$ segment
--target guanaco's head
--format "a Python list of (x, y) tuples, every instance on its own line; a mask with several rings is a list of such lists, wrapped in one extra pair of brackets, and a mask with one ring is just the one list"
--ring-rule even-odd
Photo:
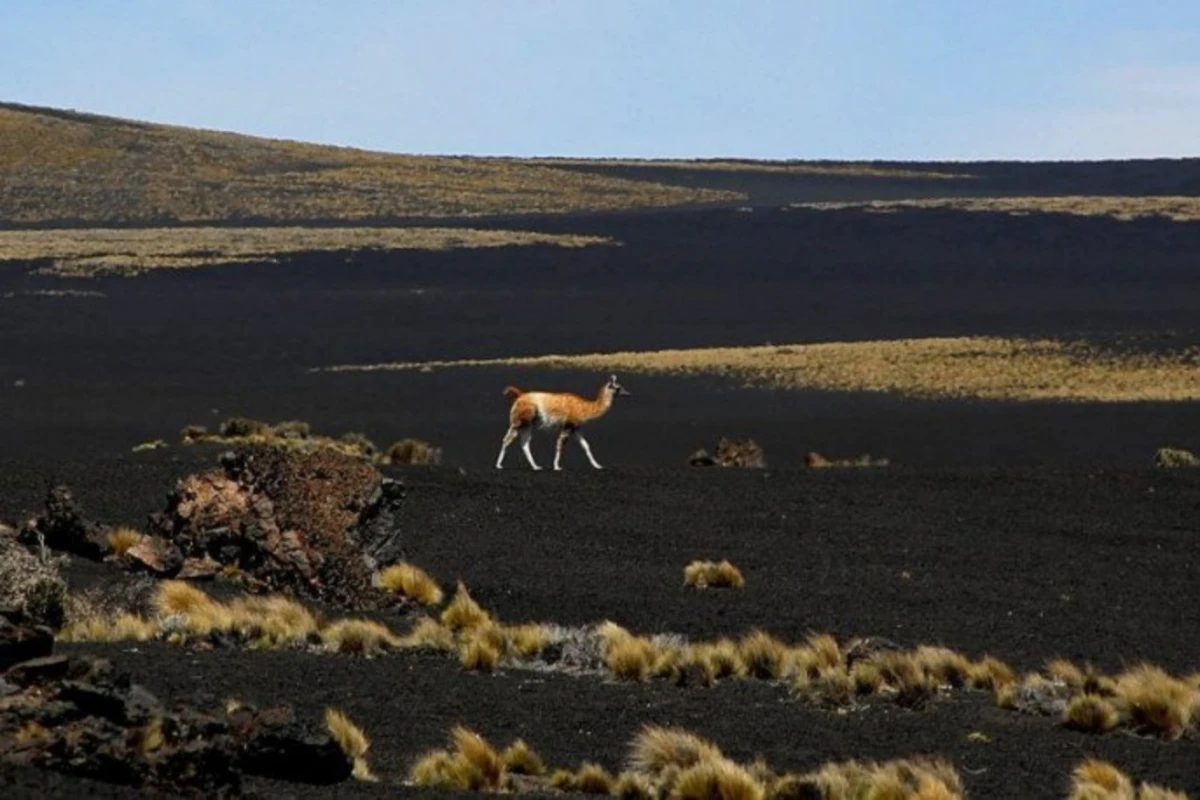
[(614, 396), (630, 396), (631, 393), (627, 390), (619, 383), (615, 374), (609, 377), (609, 379), (605, 386), (605, 391)]

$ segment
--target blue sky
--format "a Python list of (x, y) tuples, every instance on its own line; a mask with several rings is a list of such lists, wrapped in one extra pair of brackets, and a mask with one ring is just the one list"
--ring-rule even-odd
[(1200, 155), (1200, 0), (595, 0), (4, 0), (0, 15), (0, 99), (157, 121), (401, 152), (504, 155), (934, 159), (1075, 159)]

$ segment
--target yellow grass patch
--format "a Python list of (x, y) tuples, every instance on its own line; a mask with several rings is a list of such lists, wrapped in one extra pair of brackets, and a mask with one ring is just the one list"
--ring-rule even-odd
[(689, 563), (684, 569), (684, 585), (700, 588), (714, 587), (719, 588), (743, 588), (745, 583), (743, 573), (733, 564), (726, 559), (719, 562), (696, 560)]
[(833, 343), (542, 356), (537, 357), (333, 366), (318, 371), (420, 370), (500, 365), (658, 374), (715, 374), (756, 387), (892, 393), (914, 397), (941, 398), (951, 397), (1009, 401), (1180, 402), (1200, 400), (1200, 354), (1191, 349), (1173, 354), (1117, 354), (1101, 351), (1081, 341), (987, 337), (958, 337)]
[(613, 240), (601, 237), (508, 230), (420, 227), (396, 228), (370, 228), (228, 227), (196, 228), (169, 228), (0, 231), (0, 262), (51, 259), (53, 264), (38, 271), (63, 277), (130, 276), (157, 269), (180, 269), (246, 263), (276, 263), (294, 254), (307, 251), (404, 250), (436, 251), (521, 246), (550, 246), (573, 248), (616, 244)]
[(1013, 684), (1016, 680), (1016, 673), (1012, 668), (1002, 661), (992, 656), (986, 656), (971, 664), (968, 673), (968, 684), (973, 688), (989, 690), (998, 690), (1002, 687)]
[(378, 780), (372, 773), (365, 757), (370, 745), (370, 741), (364, 732), (339, 710), (327, 708), (325, 714), (326, 725), (332, 737), (339, 745), (343, 751), (353, 762), (353, 776), (360, 781), (374, 782)]
[(656, 169), (676, 169), (690, 171), (765, 173), (865, 178), (945, 180), (957, 180), (974, 179), (975, 175), (934, 170), (923, 170), (889, 166), (881, 163), (824, 161), (813, 162), (797, 161), (747, 161), (723, 159), (628, 159), (624, 158), (604, 159), (581, 159), (548, 157), (529, 160), (533, 163), (549, 166), (593, 166), (642, 167)]
[(36, 108), (0, 105), (0, 171), (6, 191), (0, 199), (0, 219), (29, 223), (80, 220), (97, 224), (151, 224), (165, 217), (185, 224), (254, 218), (276, 223), (310, 219), (367, 220), (409, 217), (467, 217), (490, 214), (522, 214), (612, 210), (740, 200), (740, 193), (662, 185), (649, 181), (627, 180), (518, 159), (402, 155), (273, 139), (89, 115), (70, 115)]
[(479, 777), (482, 785), (490, 787), (500, 787), (505, 770), (504, 764), (500, 756), (488, 741), (476, 732), (459, 724), (452, 729), (450, 736), (456, 756), (469, 766), (471, 772)]
[(388, 591), (399, 594), (427, 606), (439, 605), (443, 598), (443, 591), (436, 581), (420, 568), (407, 562), (401, 562), (389, 566), (379, 573), (379, 584)]
[(1200, 198), (1188, 196), (1099, 196), (1063, 195), (1062, 196), (930, 198), (868, 201), (864, 202), (820, 202), (791, 204), (792, 208), (828, 211), (855, 210), (879, 213), (893, 213), (910, 210), (938, 209), (980, 213), (999, 213), (1019, 216), (1050, 213), (1092, 217), (1107, 217), (1123, 221), (1152, 217), (1161, 217), (1177, 222), (1190, 222), (1200, 220)]

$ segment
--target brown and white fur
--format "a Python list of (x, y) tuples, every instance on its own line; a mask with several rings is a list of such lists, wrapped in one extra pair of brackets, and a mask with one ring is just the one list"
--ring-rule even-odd
[(504, 437), (496, 468), (502, 469), (507, 448), (519, 437), (522, 449), (531, 467), (535, 470), (541, 469), (534, 459), (530, 445), (534, 427), (555, 429), (559, 430), (554, 461), (554, 470), (561, 470), (561, 459), (565, 443), (573, 436), (578, 440), (592, 466), (601, 470), (601, 465), (595, 460), (588, 442), (578, 430), (582, 425), (605, 414), (611, 407), (616, 396), (630, 395), (613, 374), (600, 390), (596, 398), (590, 400), (571, 393), (525, 392), (512, 386), (506, 388), (503, 394), (514, 398), (509, 414), (510, 425)]

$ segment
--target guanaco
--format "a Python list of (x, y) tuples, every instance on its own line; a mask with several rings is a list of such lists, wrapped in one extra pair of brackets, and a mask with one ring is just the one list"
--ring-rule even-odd
[(579, 431), (580, 426), (603, 415), (611, 408), (615, 397), (631, 395), (618, 381), (615, 374), (602, 386), (595, 400), (589, 400), (572, 393), (525, 392), (513, 386), (506, 387), (503, 394), (514, 399), (509, 412), (509, 427), (504, 437), (496, 468), (502, 469), (507, 448), (519, 437), (522, 449), (533, 470), (542, 469), (535, 460), (530, 445), (534, 427), (557, 429), (558, 433), (553, 469), (561, 470), (561, 459), (565, 443), (573, 436), (578, 440), (592, 466), (596, 469), (602, 468), (595, 458), (587, 441)]

